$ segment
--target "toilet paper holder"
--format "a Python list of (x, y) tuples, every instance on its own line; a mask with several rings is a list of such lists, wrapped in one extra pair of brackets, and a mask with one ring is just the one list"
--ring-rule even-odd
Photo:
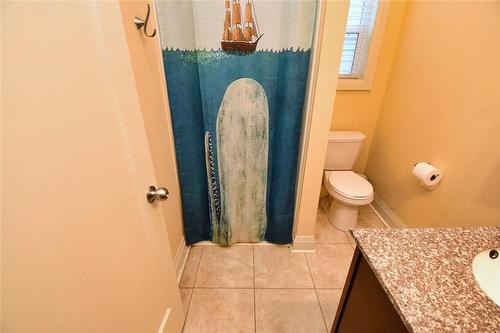
[[(431, 180), (433, 180), (438, 176), (433, 175), (431, 176)], [(413, 164), (413, 168), (414, 167), (420, 162), (414, 162)], [(432, 165), (432, 163), (428, 162), (424, 162), (430, 165)]]
[[(432, 163), (428, 162), (417, 162), (413, 163), (413, 165), (414, 170), (413, 171), (414, 175), (420, 180), (420, 185), (429, 190), (432, 190), (436, 188), (440, 182), (442, 178), (442, 171), (439, 169), (433, 166)], [(437, 173), (429, 175), (431, 176), (425, 180), (421, 179), (415, 172), (415, 168), (419, 163), (423, 163), (433, 167)], [(433, 182), (436, 181), (435, 183)]]

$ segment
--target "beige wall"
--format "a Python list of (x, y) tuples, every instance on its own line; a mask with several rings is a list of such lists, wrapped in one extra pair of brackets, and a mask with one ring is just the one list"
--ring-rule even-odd
[[(183, 246), (183, 234), (181, 197), (175, 158), (175, 149), (165, 84), (158, 31), (155, 38), (148, 38), (144, 36), (142, 30), (138, 31), (133, 23), (133, 19), (136, 15), (144, 17), (146, 10), (146, 1), (119, 1), (131, 60), (134, 72), (136, 86), (140, 101), (157, 181), (154, 185), (168, 188), (170, 195), (168, 200), (160, 204), (164, 212), (172, 255), (178, 259), (178, 249)], [(158, 26), (155, 21), (156, 15), (153, 11), (150, 18), (153, 22), (148, 24), (148, 34)]]
[[(405, 224), (412, 227), (424, 226), (498, 225), (500, 221), (500, 40), (500, 1), (488, 1), (422, 2), (409, 2), (397, 51), (367, 165), (367, 174), (379, 195)], [(411, 173), (413, 162), (428, 161), (443, 169), (444, 178), (439, 187), (432, 192), (421, 187)]]
[(368, 136), (364, 144), (362, 150), (354, 168), (356, 172), (364, 172), (378, 117), (379, 112), (397, 45), (406, 6), (406, 1), (392, 1), (389, 7), (389, 12), (387, 18), (387, 22), (380, 50), (380, 55), (373, 64), (376, 68), (373, 84), (371, 90), (361, 91), (337, 91), (335, 102), (333, 115), (330, 126), (331, 130), (353, 130), (360, 131)]

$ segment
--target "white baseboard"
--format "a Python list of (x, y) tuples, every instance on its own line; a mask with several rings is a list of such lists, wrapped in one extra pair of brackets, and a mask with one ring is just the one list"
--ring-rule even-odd
[(313, 236), (295, 236), (294, 240), (291, 246), (291, 252), (298, 253), (315, 253), (316, 251), (316, 244), (315, 237)]
[(185, 266), (188, 255), (190, 248), (191, 247), (186, 245), (184, 237), (183, 236), (180, 242), (174, 259), (175, 269), (176, 269), (177, 281), (179, 283)]
[(165, 313), (160, 326), (158, 330), (158, 333), (168, 333), (166, 332), (167, 324), (171, 311), (171, 308), (168, 308)]
[(218, 244), (211, 241), (200, 241), (195, 243), (194, 243), (190, 246), (194, 247), (203, 246), (207, 246), (218, 245)]
[(392, 228), (408, 228), (405, 224), (389, 207), (375, 192), (374, 197), (374, 201), (370, 205), (374, 211), (376, 215), (380, 218), (387, 227)]

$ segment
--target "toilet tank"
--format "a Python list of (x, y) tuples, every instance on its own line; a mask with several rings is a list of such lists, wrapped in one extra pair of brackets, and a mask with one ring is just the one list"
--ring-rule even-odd
[(358, 156), (364, 140), (366, 136), (363, 133), (354, 131), (330, 131), (328, 139), (328, 146), (325, 164), (325, 170), (351, 170)]

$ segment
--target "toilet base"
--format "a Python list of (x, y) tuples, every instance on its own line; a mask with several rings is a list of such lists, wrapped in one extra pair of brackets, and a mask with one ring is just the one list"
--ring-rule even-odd
[(328, 210), (328, 217), (333, 223), (336, 228), (343, 231), (347, 231), (356, 227), (357, 223), (359, 206), (347, 205), (344, 204), (335, 199), (333, 199)]

